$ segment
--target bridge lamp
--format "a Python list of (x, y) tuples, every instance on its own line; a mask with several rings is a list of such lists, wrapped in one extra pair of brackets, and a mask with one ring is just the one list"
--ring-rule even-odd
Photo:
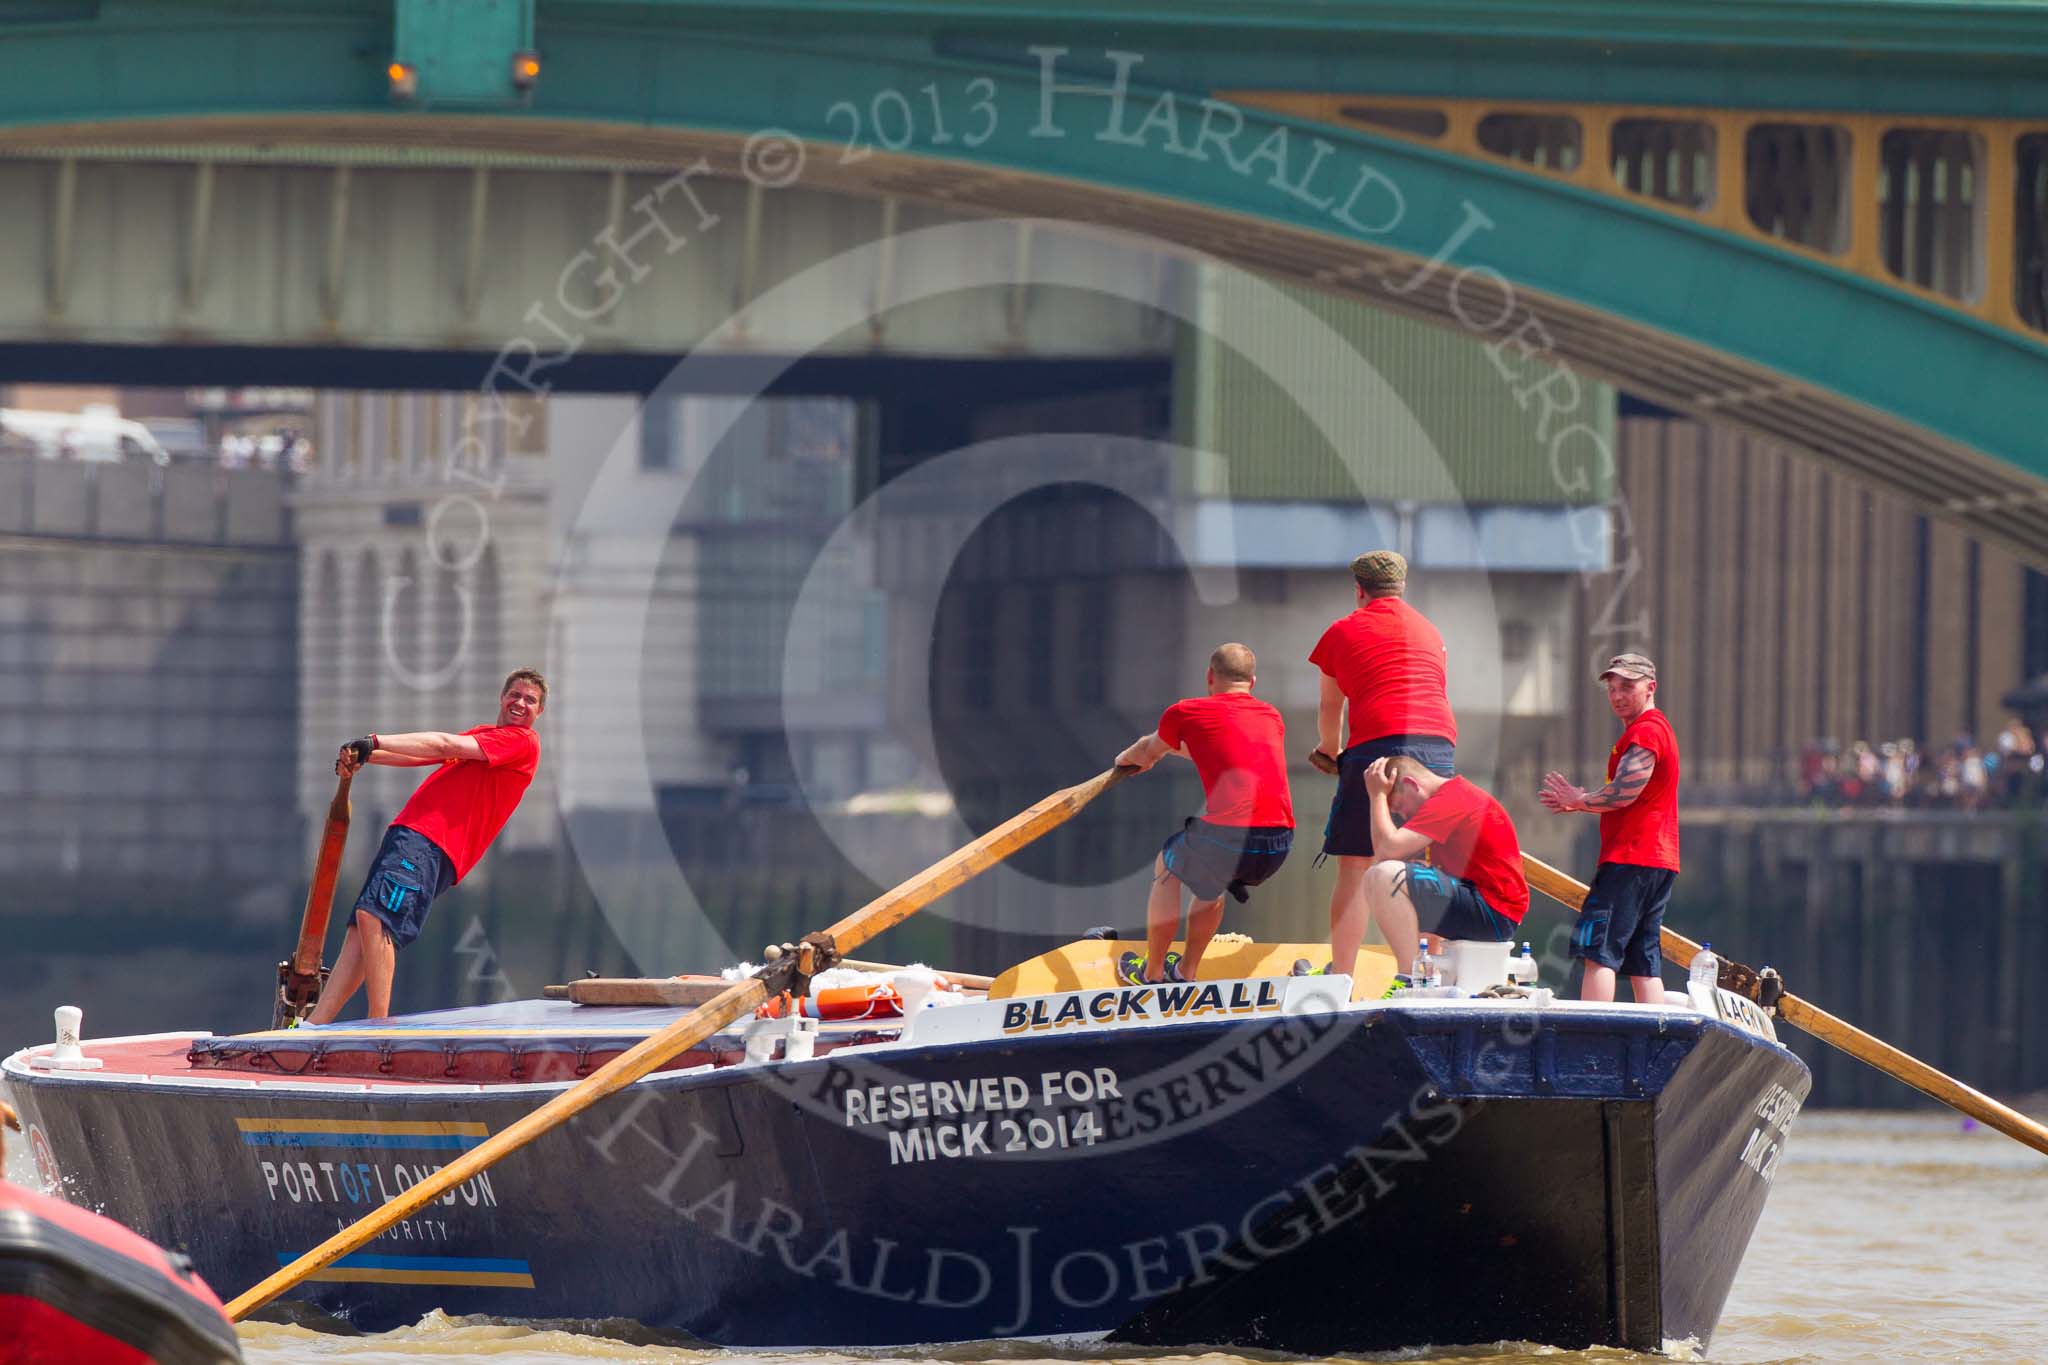
[(409, 101), (417, 97), (419, 76), (417, 66), (411, 63), (393, 60), (387, 69), (391, 98), (400, 101)]
[(511, 66), (512, 83), (517, 91), (529, 92), (537, 80), (540, 70), (540, 60), (536, 52), (522, 51), (514, 54)]

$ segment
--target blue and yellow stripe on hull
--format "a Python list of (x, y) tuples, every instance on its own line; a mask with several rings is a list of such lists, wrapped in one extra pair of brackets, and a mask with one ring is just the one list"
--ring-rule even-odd
[(273, 1147), (438, 1150), (465, 1151), (482, 1143), (489, 1135), (488, 1126), (481, 1122), (435, 1121), (384, 1121), (349, 1119), (265, 1118), (238, 1117), (235, 1121), (244, 1145)]
[[(350, 1254), (306, 1278), (310, 1280), (343, 1283), (370, 1283), (465, 1286), (534, 1289), (535, 1283), (529, 1263), (523, 1260), (490, 1258)], [(279, 1266), (290, 1265), (300, 1253), (277, 1252)]]

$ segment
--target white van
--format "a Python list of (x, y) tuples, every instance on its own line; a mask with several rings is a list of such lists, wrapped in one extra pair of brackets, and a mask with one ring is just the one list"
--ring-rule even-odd
[(96, 462), (118, 462), (128, 459), (147, 459), (158, 465), (169, 464), (169, 453), (155, 435), (139, 421), (121, 418), (116, 411), (103, 405), (93, 405), (81, 413), (51, 412), (20, 409), (0, 409), (0, 433), (9, 438), (8, 444), (28, 443), (41, 457)]

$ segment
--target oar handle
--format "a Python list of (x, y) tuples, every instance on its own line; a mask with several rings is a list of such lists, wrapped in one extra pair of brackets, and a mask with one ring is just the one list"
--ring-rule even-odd
[[(1779, 1016), (1812, 1036), (2047, 1155), (2048, 1127), (1960, 1082), (1920, 1060), (1787, 992), (1774, 1003)], [(1525, 876), (1531, 886), (1577, 912), (1582, 910), (1589, 886), (1525, 852), (1522, 857)], [(1701, 947), (1668, 927), (1663, 928), (1660, 942), (1664, 955), (1682, 967), (1689, 966)], [(1729, 963), (1752, 977), (1756, 974), (1740, 964)]]
[(351, 820), (350, 793), (352, 774), (344, 773), (339, 776), (326, 818), (314, 873), (302, 913), (301, 933), (292, 960), (293, 971), (302, 976), (310, 976), (319, 970), (340, 866)]

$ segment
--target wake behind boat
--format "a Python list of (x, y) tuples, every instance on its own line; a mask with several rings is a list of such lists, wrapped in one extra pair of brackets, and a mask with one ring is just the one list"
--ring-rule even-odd
[[(733, 1347), (882, 1346), (1024, 1337), (1247, 1346), (1316, 1353), (1511, 1339), (1646, 1349), (1710, 1338), (1810, 1077), (1748, 1000), (1718, 989), (1685, 1006), (1589, 1005), (1487, 981), (1375, 1000), (1391, 973), (1384, 951), (1362, 953), (1356, 978), (1286, 975), (1302, 945), (1219, 946), (1190, 985), (1116, 985), (1117, 942), (1090, 939), (1018, 965), (984, 991), (937, 992), (927, 973), (899, 976), (900, 1018), (762, 1017), (728, 1029), (453, 1190), (292, 1293), (369, 1331), (414, 1321), (429, 1310), (536, 1318), (626, 1317)], [(189, 1253), (215, 1284), (254, 1283), (680, 1016), (682, 1009), (531, 1002), (232, 1037), (176, 1033), (85, 1044), (99, 1070), (46, 1070), (41, 1047), (13, 1054), (1, 1069), (63, 1194)]]

